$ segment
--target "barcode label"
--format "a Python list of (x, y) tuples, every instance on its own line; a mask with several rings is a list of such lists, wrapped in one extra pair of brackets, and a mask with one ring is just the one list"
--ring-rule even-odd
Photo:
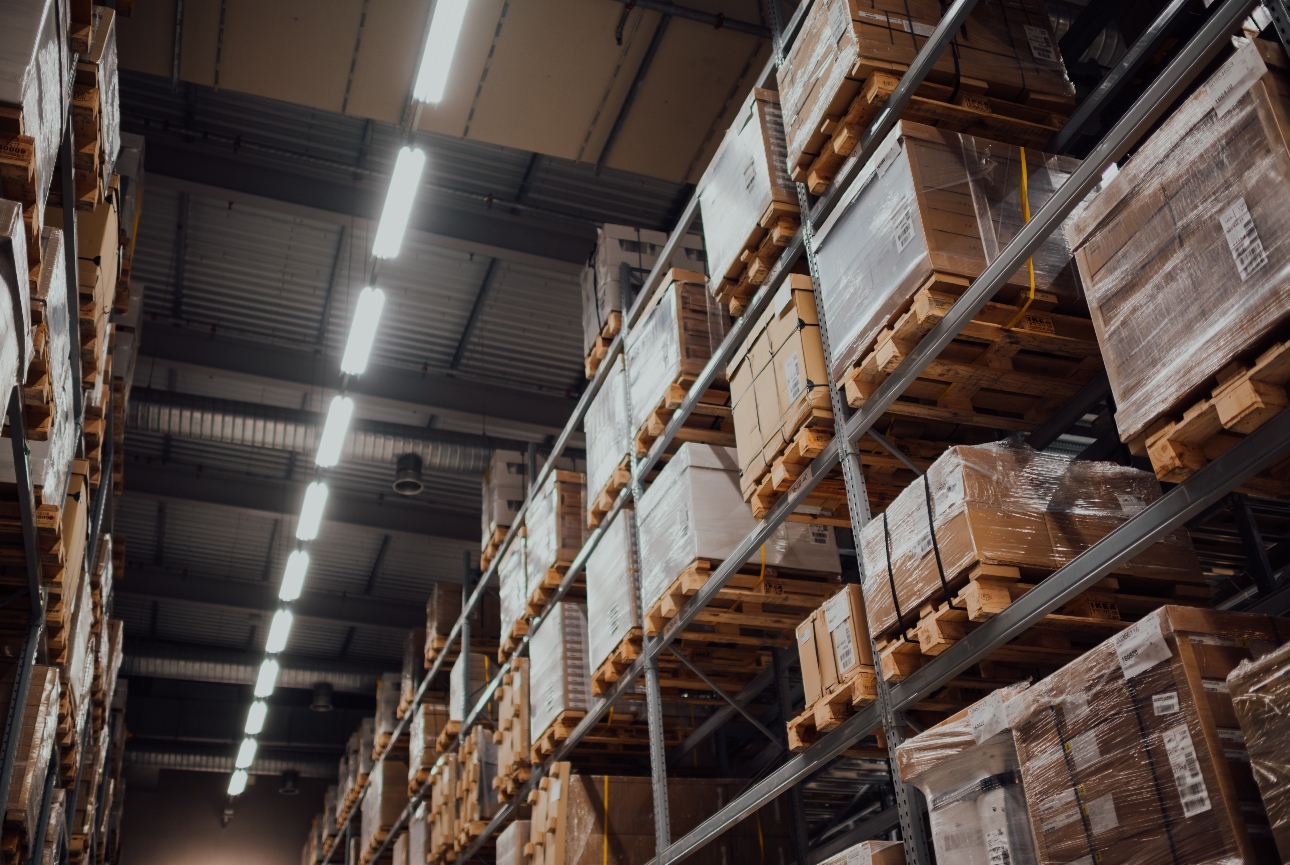
[(1037, 59), (1053, 63), (1058, 62), (1059, 58), (1052, 43), (1050, 35), (1044, 28), (1026, 25), (1024, 29), (1033, 55)]
[(836, 661), (839, 675), (848, 670), (855, 664), (855, 654), (849, 627), (843, 626), (832, 632), (835, 649)]
[(842, 591), (825, 603), (824, 610), (827, 629), (832, 632), (846, 623), (850, 615), (850, 607), (846, 593)]
[(1177, 691), (1172, 691), (1155, 695), (1152, 697), (1153, 703), (1154, 714), (1158, 716), (1175, 713), (1180, 710), (1179, 697)]
[(1221, 741), (1227, 743), (1245, 744), (1245, 737), (1243, 733), (1240, 729), (1226, 728), (1217, 728), (1218, 735)]
[(1220, 216), (1220, 222), (1232, 256), (1237, 267), (1239, 278), (1243, 282), (1251, 275), (1267, 264), (1267, 256), (1256, 230), (1244, 198), (1239, 196)]
[(1229, 693), (1228, 685), (1225, 679), (1204, 678), (1202, 682), (1205, 692), (1226, 694)]
[(1153, 614), (1115, 636), (1115, 647), (1120, 665), (1125, 678), (1131, 678), (1148, 670), (1172, 656), (1161, 631), (1159, 615)]
[(913, 216), (911, 208), (906, 208), (903, 212), (895, 228), (895, 243), (897, 253), (902, 252), (909, 244), (912, 240), (914, 235)]
[(1000, 693), (996, 691), (968, 708), (968, 717), (974, 740), (978, 744), (990, 739), (1005, 728), (1005, 717), (1002, 706), (1002, 701)]
[(805, 390), (802, 377), (800, 360), (798, 352), (794, 352), (786, 359), (784, 367), (786, 383), (790, 402), (796, 400)]
[(1081, 770), (1100, 759), (1101, 755), (1094, 730), (1090, 730), (1069, 740), (1065, 746), (1070, 755), (1076, 770)]
[(823, 545), (827, 546), (829, 542), (829, 527), (821, 525), (811, 524), (808, 527), (808, 538), (810, 543), (817, 545)]
[(1211, 806), (1191, 736), (1186, 725), (1182, 724), (1166, 732), (1163, 738), (1170, 764), (1186, 818), (1208, 811)]
[(1219, 70), (1213, 74), (1205, 86), (1206, 92), (1220, 118), (1231, 110), (1256, 81), (1266, 73), (1267, 69), (1255, 45), (1251, 41), (1247, 40)]
[(1115, 828), (1119, 825), (1112, 794), (1107, 794), (1088, 803), (1084, 809), (1089, 821), (1089, 826), (1093, 834), (1097, 835)]
[(1136, 514), (1143, 510), (1146, 506), (1144, 499), (1136, 495), (1122, 494), (1116, 494), (1122, 512), (1131, 516)]

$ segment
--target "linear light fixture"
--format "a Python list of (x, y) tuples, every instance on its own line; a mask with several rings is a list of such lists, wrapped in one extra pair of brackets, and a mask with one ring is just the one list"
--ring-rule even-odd
[(414, 88), (414, 99), (423, 103), (435, 104), (442, 100), (455, 51), (462, 28), (469, 0), (438, 0), (435, 7)]
[(324, 482), (316, 481), (309, 484), (306, 489), (301, 511), (296, 530), (296, 536), (298, 540), (310, 541), (317, 537), (328, 496), (328, 487)]
[(255, 757), (258, 745), (256, 739), (247, 736), (241, 743), (235, 761), (235, 768), (244, 770), (249, 768), (253, 762)]
[(254, 695), (258, 698), (266, 698), (272, 695), (275, 687), (279, 671), (279, 665), (275, 660), (267, 659), (261, 663), (254, 689)]
[(277, 654), (285, 650), (293, 621), (293, 616), (290, 610), (280, 609), (274, 615), (266, 641), (265, 650), (266, 654)]
[(350, 397), (337, 395), (331, 401), (320, 440), (315, 460), (316, 465), (326, 468), (335, 466), (339, 461), (354, 410), (354, 402)]
[(247, 736), (253, 736), (259, 734), (263, 728), (267, 713), (267, 704), (262, 700), (254, 701), (249, 709), (244, 731)]
[(372, 253), (378, 259), (392, 259), (398, 256), (410, 216), (411, 211), (420, 183), (426, 159), (425, 151), (420, 148), (406, 146), (400, 149), (390, 180), (390, 183), (373, 244)]
[(369, 286), (360, 292), (341, 365), (342, 372), (349, 375), (362, 375), (366, 369), (385, 301), (385, 294), (381, 289)]
[(246, 770), (240, 769), (233, 773), (230, 779), (227, 792), (229, 796), (237, 796), (244, 792), (248, 782), (248, 774)]
[(310, 561), (309, 553), (304, 550), (295, 550), (288, 557), (279, 594), (279, 599), (287, 602), (296, 600), (301, 594)]

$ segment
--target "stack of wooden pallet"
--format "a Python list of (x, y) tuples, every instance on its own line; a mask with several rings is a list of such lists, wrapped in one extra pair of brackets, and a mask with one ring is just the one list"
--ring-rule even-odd
[(501, 801), (509, 801), (531, 776), (529, 708), (529, 658), (515, 658), (509, 671), (504, 675), (497, 691), (498, 721), (494, 739), (497, 749), (497, 771), (492, 783)]
[[(120, 129), (115, 10), (97, 5), (92, 7), (90, 40), (86, 50), (79, 52), (72, 93), (72, 122), (76, 151), (74, 159), (76, 206), (77, 210), (92, 210), (111, 195), (107, 181), (115, 162), (120, 145)], [(55, 174), (51, 200), (62, 206), (61, 168)]]
[(449, 753), (437, 766), (432, 778), (433, 785), (428, 810), (429, 831), (427, 857), (429, 865), (451, 861), (452, 855), (457, 849), (457, 818), (458, 814), (457, 789), (459, 772), (456, 753)]
[[(34, 667), (26, 704), (19, 709), (22, 713), (17, 731), (18, 737), (13, 776), (6, 794), (3, 837), (0, 844), (8, 860), (25, 862), (40, 845), (35, 838), (51, 745), (56, 736), (60, 684), (57, 671), (53, 667), (39, 666)], [(17, 684), (18, 663), (10, 662), (0, 667), (0, 696), (10, 699)]]
[(478, 724), (466, 735), (458, 751), (459, 774), (456, 793), (458, 801), (458, 819), (456, 829), (456, 843), (461, 850), (467, 847), (477, 838), (500, 809), (499, 797), (492, 783), (497, 774), (498, 752), (491, 731)]

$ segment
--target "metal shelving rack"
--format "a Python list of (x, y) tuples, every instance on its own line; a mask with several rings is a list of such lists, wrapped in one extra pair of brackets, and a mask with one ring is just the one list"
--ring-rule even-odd
[[(858, 411), (849, 413), (833, 381), (829, 381), (837, 434), (795, 485), (737, 547), (603, 697), (595, 701), (578, 726), (459, 857), (456, 865), (465, 865), (512, 816), (554, 762), (563, 760), (643, 674), (651, 704), (657, 706), (655, 664), (665, 650), (830, 471), (841, 464), (855, 530), (870, 518), (863, 476), (854, 444), (866, 434), (918, 471), (871, 426), (1094, 187), (1106, 165), (1123, 158), (1218, 54), (1224, 41), (1258, 5), (1256, 0), (1225, 0), (1210, 10), (1204, 24), (1114, 125), (1107, 129), (1082, 164), (1040, 209)], [(667, 819), (656, 821), (656, 855), (649, 865), (667, 865), (682, 860), (779, 795), (790, 791), (862, 738), (882, 729), (890, 749), (902, 741), (905, 711), (1172, 530), (1206, 510), (1290, 449), (1290, 412), (1283, 412), (1132, 518), (907, 679), (889, 686), (879, 678), (879, 699), (803, 751), (788, 756), (768, 774), (680, 839), (669, 839)], [(975, 0), (954, 0), (829, 190), (813, 202), (799, 184), (803, 224), (647, 454), (632, 461), (631, 479), (573, 561), (547, 609), (565, 597), (610, 524), (633, 498), (702, 396), (748, 334), (792, 268), (806, 255), (819, 303), (818, 278), (811, 243), (814, 227), (826, 219), (897, 121), (901, 111), (975, 5)], [(669, 260), (699, 213), (698, 196), (691, 198), (594, 377), (554, 445), (550, 460), (530, 488), (539, 489), (582, 421), (653, 292), (662, 285)], [(1161, 43), (1181, 14), (1187, 0), (1173, 0), (1079, 107), (1047, 149), (1058, 153), (1067, 150)], [(852, 844), (865, 832), (885, 832), (897, 816), (909, 865), (930, 863), (923, 827), (921, 795), (896, 783), (895, 816), (886, 811), (860, 824), (844, 837)], [(1055, 439), (1109, 392), (1104, 376), (1089, 384), (1030, 438), (1041, 447)], [(525, 500), (493, 563), (473, 588), (447, 644), (467, 635), (466, 622), (497, 577), (497, 564), (514, 539), (532, 498)], [(783, 46), (800, 27), (810, 1), (801, 3), (785, 26), (774, 3), (769, 5), (775, 53), (758, 82), (772, 84)], [(773, 673), (758, 678), (692, 734), (682, 748), (693, 747), (771, 683)], [(661, 726), (652, 707), (649, 712), (655, 814), (666, 814), (666, 757), (661, 748)], [(503, 664), (466, 714), (458, 737), (464, 737), (486, 708), (511, 663)], [(838, 844), (807, 852), (798, 819), (794, 848), (798, 861), (813, 865)], [(413, 796), (386, 840), (389, 845), (430, 791), (428, 782)], [(418, 687), (414, 704), (419, 704), (445, 663), (446, 647)], [(1290, 41), (1290, 18), (1278, 0), (1271, 10), (1279, 32)], [(535, 618), (514, 656), (523, 656), (546, 615)], [(395, 741), (407, 730), (410, 714), (393, 731)]]

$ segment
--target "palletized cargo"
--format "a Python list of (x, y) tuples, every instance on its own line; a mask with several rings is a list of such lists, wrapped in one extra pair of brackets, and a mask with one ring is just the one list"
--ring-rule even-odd
[(1290, 758), (1287, 748), (1290, 743), (1285, 734), (1285, 720), (1290, 708), (1290, 643), (1274, 651), (1241, 661), (1227, 677), (1227, 687), (1249, 757), (1252, 773), (1258, 787), (1270, 829), (1282, 863), (1290, 861), (1290, 788), (1287, 784)]

